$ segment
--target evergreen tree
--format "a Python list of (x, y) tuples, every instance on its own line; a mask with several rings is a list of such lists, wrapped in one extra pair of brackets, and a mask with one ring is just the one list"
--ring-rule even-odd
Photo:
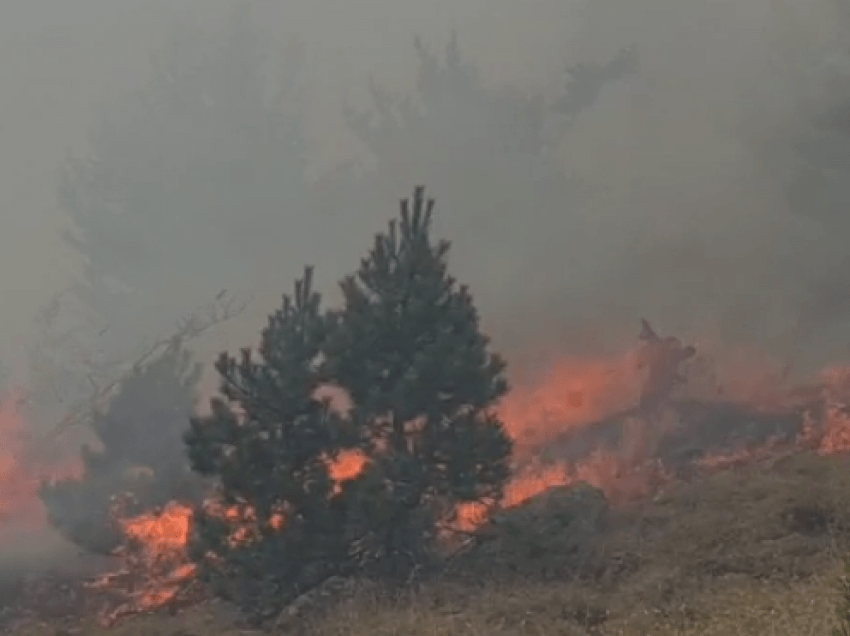
[(637, 45), (631, 45), (620, 50), (616, 56), (605, 64), (591, 64), (579, 63), (569, 67), (567, 71), (567, 77), (566, 90), (555, 106), (556, 111), (560, 112), (567, 116), (570, 121), (589, 108), (597, 101), (603, 88), (610, 83), (620, 80), (637, 72), (638, 64)]
[(427, 558), (436, 538), (437, 523), (463, 502), (497, 502), (509, 473), (510, 440), (492, 408), (507, 389), (504, 360), (489, 351), (488, 338), (479, 331), (479, 317), (468, 289), (458, 285), (447, 269), (448, 241), (433, 242), (430, 234), (434, 200), (425, 200), (422, 187), (415, 190), (411, 208), (409, 199), (401, 202), (401, 219), (390, 224), (388, 232), (376, 235), (374, 246), (355, 275), (343, 280), (344, 307), (334, 315), (334, 329), (324, 350), (327, 378), (346, 390), (351, 401), (350, 423), (358, 435), (359, 447), (368, 460), (361, 476), (347, 483), (349, 524), (367, 558), (376, 558), (392, 566), (392, 573), (406, 572)]
[[(238, 359), (222, 353), (216, 367), (222, 379), (220, 396), (211, 402), (212, 415), (193, 419), (185, 440), (193, 470), (218, 482), (217, 498), (195, 510), (191, 556), (214, 591), (261, 619), (277, 612), (286, 602), (334, 575), (362, 570), (388, 575), (406, 574), (432, 556), (440, 521), (447, 520), (462, 502), (497, 503), (508, 475), (512, 443), (494, 412), (495, 403), (507, 390), (504, 361), (490, 350), (469, 291), (448, 274), (448, 242), (430, 239), (433, 200), (425, 201), (423, 188), (416, 188), (413, 200), (401, 203), (401, 216), (379, 235), (357, 272), (341, 283), (345, 303), (338, 311), (321, 312), (319, 295), (312, 290), (310, 268), (264, 329), (256, 356), (246, 349)], [(363, 464), (354, 476), (333, 478), (333, 470), (344, 451), (358, 453)], [(333, 388), (347, 395), (345, 415), (319, 394)]]
[(218, 479), (220, 490), (217, 507), (196, 509), (192, 557), (201, 564), (202, 577), (220, 594), (260, 617), (277, 610), (297, 593), (304, 592), (344, 566), (346, 558), (341, 499), (328, 470), (341, 446), (343, 427), (327, 401), (315, 396), (321, 382), (319, 363), (328, 325), (320, 310), (320, 296), (311, 289), (311, 269), (296, 283), (294, 296), (284, 296), (283, 307), (272, 316), (262, 336), (257, 359), (246, 349), (239, 360), (222, 353), (216, 367), (221, 377), (221, 396), (213, 400), (211, 416), (194, 419), (185, 438), (193, 468), (202, 475)]
[(92, 426), (99, 448), (84, 445), (81, 450), (84, 469), (81, 478), (43, 484), (40, 493), (52, 524), (71, 541), (89, 550), (104, 553), (117, 547), (121, 539), (116, 523), (114, 506), (121, 500), (126, 507), (119, 512), (127, 515), (138, 514), (173, 500), (193, 501), (201, 497), (200, 481), (192, 475), (182, 444), (182, 438), (195, 405), (195, 389), (202, 369), (191, 360), (190, 354), (177, 342), (157, 358), (130, 373), (120, 385), (104, 410), (93, 414)]

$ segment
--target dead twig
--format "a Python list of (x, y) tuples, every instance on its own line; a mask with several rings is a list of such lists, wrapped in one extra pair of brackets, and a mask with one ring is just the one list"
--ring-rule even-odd
[(94, 391), (91, 397), (71, 408), (58, 424), (51, 429), (47, 435), (48, 439), (54, 438), (71, 428), (85, 423), (89, 418), (91, 413), (95, 412), (130, 375), (137, 372), (158, 355), (169, 353), (187, 341), (197, 338), (213, 328), (236, 317), (244, 312), (251, 303), (251, 299), (238, 303), (225, 291), (221, 291), (214, 300), (201, 310), (191, 313), (179, 320), (175, 332), (170, 335), (158, 339), (148, 346), (124, 372), (103, 386), (98, 387), (90, 373), (88, 378), (93, 387)]

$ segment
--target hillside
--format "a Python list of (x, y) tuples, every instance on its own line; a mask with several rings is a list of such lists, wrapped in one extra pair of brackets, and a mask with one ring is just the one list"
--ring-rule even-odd
[[(834, 583), (839, 571), (843, 538), (850, 530), (850, 461), (844, 456), (798, 453), (722, 470), (711, 475), (673, 482), (653, 499), (615, 507), (608, 506), (600, 492), (588, 486), (554, 488), (501, 515), (482, 531), (482, 538), (459, 554), (448, 572), (392, 598), (366, 587), (343, 594), (323, 608), (278, 626), (277, 633), (344, 634), (490, 634), (827, 634), (835, 610)], [(237, 634), (245, 631), (219, 606), (205, 605), (180, 612), (134, 618), (108, 631), (86, 625), (31, 620), (16, 624), (13, 633), (28, 636), (68, 633), (132, 635), (151, 634)]]

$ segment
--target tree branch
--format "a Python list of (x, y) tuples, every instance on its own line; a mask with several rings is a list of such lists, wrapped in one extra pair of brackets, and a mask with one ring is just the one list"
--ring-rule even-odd
[(94, 389), (93, 395), (70, 409), (66, 416), (47, 434), (48, 438), (56, 437), (70, 428), (85, 423), (91, 415), (129, 376), (138, 371), (156, 356), (170, 352), (187, 341), (199, 337), (214, 327), (232, 319), (243, 313), (251, 303), (250, 299), (239, 303), (223, 289), (214, 299), (198, 312), (189, 313), (178, 321), (176, 330), (173, 334), (159, 338), (144, 350), (126, 371), (99, 389), (90, 374), (88, 378)]

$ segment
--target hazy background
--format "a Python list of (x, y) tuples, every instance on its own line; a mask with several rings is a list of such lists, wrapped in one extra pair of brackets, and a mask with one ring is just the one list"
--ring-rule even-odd
[[(368, 79), (402, 94), (411, 90), (416, 63), (413, 36), (441, 55), (454, 28), (463, 57), (479, 70), (485, 85), (555, 100), (564, 92), (567, 66), (581, 62), (603, 64), (634, 43), (638, 52), (638, 71), (613, 83), (568, 127), (544, 140), (547, 156), (563, 172), (535, 190), (533, 169), (518, 159), (500, 170), (529, 173), (521, 188), (486, 191), (504, 178), (489, 167), (442, 190), (425, 169), (388, 174), (361, 202), (316, 225), (308, 218), (314, 211), (291, 212), (286, 232), (275, 238), (283, 259), (258, 260), (244, 277), (258, 292), (249, 315), (205, 346), (209, 352), (252, 341), (305, 259), (316, 264), (324, 288), (356, 265), (356, 258), (414, 185), (423, 181), (437, 198), (438, 228), (455, 243), (457, 272), (478, 295), (488, 328), (512, 358), (526, 363), (565, 351), (614, 349), (637, 334), (637, 318), (644, 314), (664, 329), (695, 336), (712, 331), (730, 342), (755, 343), (809, 365), (846, 357), (850, 291), (846, 174), (850, 157), (844, 146), (846, 101), (843, 37), (850, 22), (839, 1), (721, 0), (710, 2), (671, 0), (430, 0), (420, 3), (252, 0), (255, 21), (272, 30), (279, 50), (298, 44), (304, 59), (300, 94), (307, 104), (311, 180), (352, 159), (366, 171), (368, 157), (341, 117), (343, 99), (364, 108)], [(38, 334), (32, 318), (54, 292), (65, 289), (80, 272), (81, 259), (59, 239), (65, 219), (56, 201), (61, 169), (70, 155), (86, 155), (89, 131), (117, 99), (145, 84), (152, 58), (179, 22), (214, 30), (235, 3), (223, 0), (26, 0), (9, 0), (0, 9), (0, 348), (5, 365), (21, 372)], [(148, 339), (207, 293), (229, 285), (226, 274), (206, 268), (191, 275), (196, 297), (164, 279), (162, 295), (145, 301), (147, 311), (134, 311), (130, 338)], [(486, 214), (463, 216), (466, 200), (486, 200)], [(345, 207), (346, 187), (336, 184), (327, 207)], [(458, 176), (473, 167), (428, 156)], [(429, 153), (428, 147), (410, 147), (411, 155)], [(196, 269), (187, 250), (186, 271)], [(503, 126), (510, 141), (510, 116)]]

